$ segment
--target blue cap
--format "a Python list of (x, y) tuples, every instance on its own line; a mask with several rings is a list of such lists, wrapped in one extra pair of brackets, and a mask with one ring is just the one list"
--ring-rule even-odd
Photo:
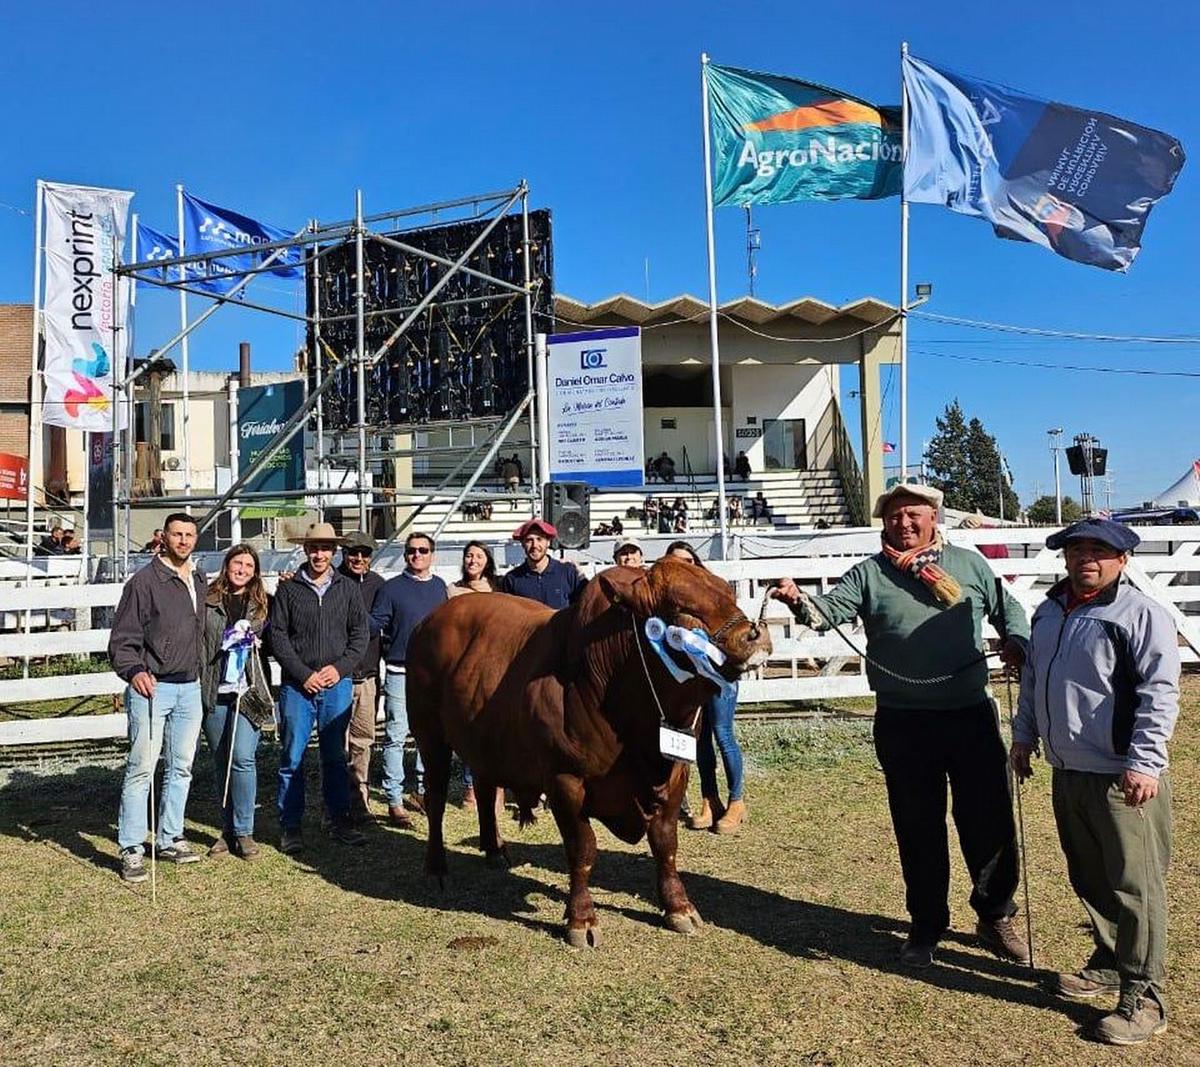
[(1062, 548), (1070, 541), (1089, 539), (1102, 542), (1121, 552), (1129, 552), (1140, 543), (1140, 536), (1127, 526), (1106, 518), (1091, 517), (1078, 521), (1048, 537), (1046, 541), (1046, 547), (1052, 549)]

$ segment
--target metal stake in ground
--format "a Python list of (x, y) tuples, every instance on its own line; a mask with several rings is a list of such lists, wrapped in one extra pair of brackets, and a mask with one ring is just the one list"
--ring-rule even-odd
[[(1010, 766), (1009, 770), (1016, 782), (1015, 794), (1017, 815), (1018, 841), (1024, 902), (1025, 920), (1029, 950), (1029, 966), (1032, 972), (1035, 968), (1033, 940), (1025, 831), (1023, 819), (1023, 779), (1013, 771)], [(995, 580), (997, 602), (1000, 607), (1000, 621), (999, 634), (1002, 646), (1008, 637), (1003, 614), (1004, 592), (1003, 577), (997, 576)], [(1011, 735), (1014, 723), (1014, 704), (1012, 678), (1012, 668), (1006, 664), (1004, 668), (1008, 708), (1008, 721)]]

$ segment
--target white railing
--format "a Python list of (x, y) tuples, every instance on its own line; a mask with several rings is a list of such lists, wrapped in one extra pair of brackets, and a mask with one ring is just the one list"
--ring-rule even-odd
[[(770, 600), (766, 617), (775, 647), (769, 663), (740, 685), (739, 701), (746, 704), (869, 695), (863, 665), (835, 633), (816, 634), (799, 626), (784, 606)], [(788, 554), (711, 562), (710, 569), (735, 584), (739, 606), (750, 617), (758, 616), (765, 582), (787, 575), (813, 590), (826, 591), (854, 564), (878, 550), (878, 530), (828, 531), (785, 543)], [(1146, 541), (1127, 570), (1131, 580), (1173, 614), (1184, 643), (1184, 662), (1200, 663), (1200, 615), (1186, 615), (1180, 606), (1200, 610), (1200, 528), (1150, 528), (1139, 530)], [(948, 539), (959, 545), (1006, 544), (1010, 558), (987, 560), (994, 573), (1008, 580), (1008, 588), (1030, 615), (1048, 586), (1063, 575), (1061, 556), (1044, 548), (1044, 539), (1052, 530), (1012, 529), (949, 532)], [(120, 598), (121, 584), (45, 584), (63, 578), (43, 574), (41, 583), (28, 586), (9, 581), (0, 585), (0, 615), (24, 617), (26, 609), (44, 617), (88, 619), (92, 608), (112, 608)], [(0, 661), (20, 662), (64, 655), (84, 655), (106, 650), (109, 630), (86, 625), (29, 632), (0, 633)], [(125, 685), (111, 672), (0, 679), (0, 705), (121, 693)], [(126, 731), (123, 714), (0, 722), (0, 746), (120, 736)], [(861, 649), (865, 642), (860, 625), (844, 628)], [(456, 567), (447, 564), (437, 568), (447, 580), (457, 577)], [(592, 573), (603, 565), (589, 561), (583, 567)]]

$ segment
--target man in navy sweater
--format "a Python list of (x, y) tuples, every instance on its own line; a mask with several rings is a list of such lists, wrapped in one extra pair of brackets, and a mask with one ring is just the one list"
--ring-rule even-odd
[(390, 823), (404, 829), (411, 829), (413, 824), (405, 806), (407, 784), (407, 803), (412, 810), (423, 811), (421, 781), (423, 765), (418, 751), (411, 780), (406, 784), (403, 762), (404, 746), (409, 730), (406, 699), (406, 649), (413, 629), (429, 614), (449, 598), (444, 581), (432, 573), (435, 546), (431, 537), (422, 533), (410, 533), (405, 542), (406, 570), (386, 583), (375, 599), (370, 614), (371, 636), (381, 635), (385, 668), (385, 739), (383, 749), (383, 786), (388, 802)]
[(501, 591), (535, 600), (557, 610), (566, 607), (586, 583), (586, 579), (574, 564), (554, 559), (549, 555), (551, 541), (558, 536), (554, 525), (535, 517), (520, 526), (513, 534), (513, 538), (521, 542), (527, 558), (501, 578)]

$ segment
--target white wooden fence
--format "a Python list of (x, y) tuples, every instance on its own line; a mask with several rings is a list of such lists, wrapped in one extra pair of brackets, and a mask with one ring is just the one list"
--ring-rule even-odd
[[(78, 574), (41, 571), (30, 585), (24, 584), (24, 572), (0, 575), (0, 621), (10, 632), (0, 632), (0, 662), (103, 652), (108, 644), (108, 629), (91, 627), (91, 609), (114, 608), (121, 594), (121, 584), (80, 585)], [(786, 608), (771, 600), (766, 614), (775, 650), (766, 666), (740, 684), (739, 701), (746, 704), (869, 695), (862, 664), (835, 633), (817, 634), (798, 626)], [(873, 530), (828, 531), (788, 543), (788, 555), (710, 562), (711, 569), (736, 584), (739, 606), (750, 617), (758, 614), (765, 582), (787, 575), (814, 591), (826, 591), (854, 564), (878, 550), (878, 532)], [(1129, 578), (1173, 613), (1184, 645), (1184, 662), (1195, 663), (1200, 645), (1200, 613), (1200, 592), (1200, 527), (1140, 529), (1145, 542), (1128, 568)], [(1008, 588), (1030, 615), (1048, 586), (1064, 574), (1060, 555), (1043, 548), (1050, 529), (951, 530), (947, 538), (958, 545), (1006, 544), (1010, 558), (987, 560), (995, 573), (1009, 580)], [(0, 746), (117, 737), (125, 733), (125, 715), (117, 714), (0, 722)], [(120, 693), (125, 686), (112, 672), (0, 679), (0, 705)], [(860, 648), (866, 643), (860, 628), (844, 627)], [(438, 567), (446, 579), (458, 576), (453, 564)], [(31, 610), (34, 632), (24, 633), (24, 613)], [(584, 568), (593, 571), (600, 565), (588, 562)]]

